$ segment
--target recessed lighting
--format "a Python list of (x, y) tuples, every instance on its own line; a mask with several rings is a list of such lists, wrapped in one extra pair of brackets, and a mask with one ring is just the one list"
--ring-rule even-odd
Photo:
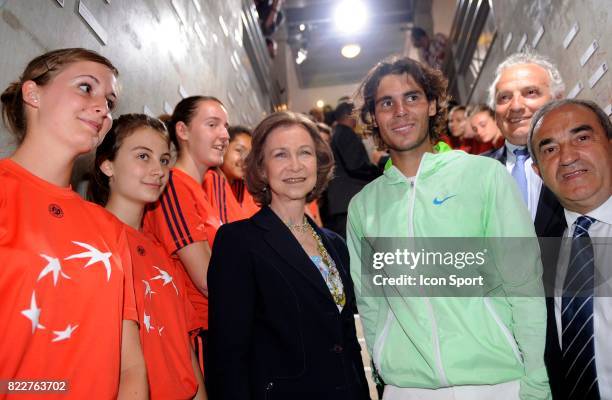
[(343, 46), (341, 50), (341, 54), (346, 58), (350, 59), (355, 57), (360, 54), (361, 48), (358, 44), (350, 44)]
[(341, 31), (347, 33), (351, 33), (359, 31), (365, 24), (367, 17), (367, 10), (362, 2), (357, 0), (345, 0), (337, 6), (334, 16), (336, 26)]
[(302, 23), (302, 24), (299, 25), (299, 29), (300, 31), (304, 31), (306, 29), (306, 25)]
[(323, 108), (325, 104), (323, 100), (317, 100), (316, 103), (317, 108)]
[(298, 53), (297, 54), (296, 60), (295, 60), (298, 65), (305, 61), (307, 57), (307, 50), (303, 49), (299, 49)]

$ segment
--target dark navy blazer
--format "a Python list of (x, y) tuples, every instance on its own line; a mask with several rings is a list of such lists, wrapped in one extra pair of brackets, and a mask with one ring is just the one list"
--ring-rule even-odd
[(356, 310), (354, 291), (349, 272), (348, 251), (341, 237), (316, 229), (340, 273), (347, 300), (342, 312), (339, 311), (319, 271), (286, 226), (269, 207), (264, 207), (250, 219), (221, 226), (215, 238), (208, 274), (209, 306), (209, 337), (206, 382), (210, 397), (217, 400), (282, 399), (302, 400), (323, 399), (340, 399), (353, 400), (370, 398), (355, 329), (354, 314)]

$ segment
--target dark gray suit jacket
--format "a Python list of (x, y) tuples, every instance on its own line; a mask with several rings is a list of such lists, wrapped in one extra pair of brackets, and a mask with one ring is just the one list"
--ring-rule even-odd
[[(541, 190), (534, 224), (536, 233), (539, 239), (544, 269), (543, 278), (545, 288), (547, 292), (546, 302), (547, 306), (547, 331), (545, 355), (545, 359), (552, 392), (554, 400), (565, 399), (567, 394), (563, 393), (563, 374), (561, 362), (561, 350), (559, 344), (554, 309), (554, 299), (552, 291), (555, 282), (556, 268), (561, 239), (566, 227), (566, 223), (563, 208), (554, 194), (544, 184)], [(507, 158), (507, 149), (505, 145), (498, 149), (483, 153), (482, 155), (496, 159), (505, 165)]]
[(342, 125), (337, 125), (334, 129), (332, 137), (331, 147), (333, 151), (335, 162), (334, 178), (330, 182), (327, 189), (327, 202), (328, 212), (330, 216), (347, 213), (349, 203), (352, 197), (362, 189), (367, 184), (381, 175), (381, 170), (375, 165), (371, 163), (368, 154), (360, 137), (349, 127)]
[[(565, 220), (563, 208), (552, 191), (543, 184), (538, 202), (538, 206), (534, 223), (536, 233), (538, 237), (561, 237), (565, 228)], [(498, 149), (483, 153), (482, 156), (485, 156), (496, 159), (505, 165), (507, 158), (507, 149), (505, 145)]]

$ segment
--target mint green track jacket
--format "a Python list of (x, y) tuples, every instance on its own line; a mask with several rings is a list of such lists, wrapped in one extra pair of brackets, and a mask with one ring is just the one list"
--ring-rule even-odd
[[(533, 224), (512, 177), (497, 160), (467, 154), (461, 151), (451, 151), (437, 154), (425, 153), (413, 184), (394, 166), (388, 165), (383, 175), (363, 188), (351, 201), (348, 212), (347, 237), (358, 307), (363, 325), (368, 349), (377, 368), (385, 383), (404, 388), (439, 388), (463, 385), (488, 385), (520, 380), (520, 399), (550, 399), (551, 395), (543, 357), (546, 331), (546, 309), (541, 278), (542, 267)], [(381, 237), (510, 237), (535, 238), (517, 249), (512, 240), (497, 251), (492, 270), (486, 271), (488, 280), (498, 282), (498, 295), (483, 297), (417, 297), (369, 296), (362, 292), (361, 239)], [(521, 264), (508, 262), (507, 254), (522, 253)], [(367, 239), (366, 245), (376, 250), (376, 240)], [(449, 197), (441, 204), (438, 200)]]

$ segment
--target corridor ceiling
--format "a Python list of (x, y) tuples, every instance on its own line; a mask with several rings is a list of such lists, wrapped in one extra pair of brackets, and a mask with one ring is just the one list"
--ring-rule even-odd
[[(345, 34), (338, 31), (334, 22), (334, 10), (341, 0), (285, 0), (283, 6), (288, 42), (291, 48), (294, 62), (299, 49), (306, 49), (308, 58), (299, 65), (295, 64), (298, 80), (301, 87), (306, 88), (355, 83), (361, 80), (370, 68), (383, 58), (394, 53), (401, 53), (405, 45), (406, 32), (412, 25), (414, 0), (362, 0), (367, 10), (367, 23), (361, 31), (353, 34)], [(353, 59), (344, 58), (340, 53), (342, 46), (355, 42), (361, 46), (361, 53)], [(301, 23), (305, 29), (300, 31)]]

